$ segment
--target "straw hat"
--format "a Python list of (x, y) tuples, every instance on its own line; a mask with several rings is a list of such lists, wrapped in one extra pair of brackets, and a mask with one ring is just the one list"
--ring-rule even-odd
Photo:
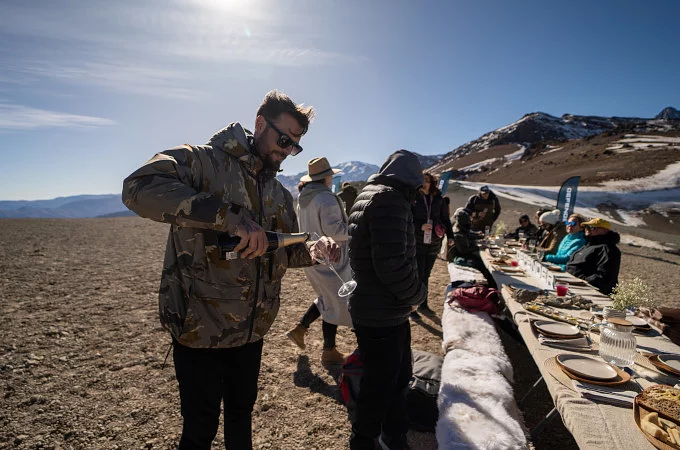
[(339, 173), (342, 170), (338, 169), (332, 169), (328, 161), (324, 156), (319, 158), (314, 158), (308, 162), (308, 174), (301, 177), (299, 181), (306, 182), (315, 181), (323, 179), (327, 176)]

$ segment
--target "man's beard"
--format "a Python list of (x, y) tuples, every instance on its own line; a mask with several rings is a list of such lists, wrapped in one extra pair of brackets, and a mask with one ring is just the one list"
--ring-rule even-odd
[[(274, 151), (268, 151), (266, 147), (265, 138), (265, 133), (262, 133), (261, 135), (254, 139), (254, 144), (258, 155), (261, 159), (263, 163), (263, 170), (269, 172), (273, 172), (274, 174), (280, 170), (281, 162), (273, 158)], [(275, 152), (280, 154), (285, 156), (284, 152)]]

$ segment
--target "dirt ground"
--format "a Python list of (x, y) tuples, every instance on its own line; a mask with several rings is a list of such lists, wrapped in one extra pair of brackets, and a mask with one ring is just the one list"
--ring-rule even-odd
[[(163, 364), (170, 345), (169, 335), (161, 329), (157, 316), (157, 292), (168, 226), (137, 218), (52, 220), (0, 220), (0, 325), (3, 331), (0, 341), (0, 448), (43, 449), (175, 449), (181, 430), (178, 395), (171, 354)], [(326, 370), (320, 363), (322, 341), (320, 323), (314, 323), (308, 335), (308, 349), (302, 353), (285, 338), (285, 331), (295, 325), (315, 296), (301, 270), (289, 270), (284, 281), (279, 317), (265, 340), (259, 395), (253, 416), (255, 449), (345, 449), (351, 429), (336, 386), (337, 369)], [(622, 276), (643, 275), (663, 295), (673, 294), (663, 283), (677, 276), (680, 257), (624, 246)], [(504, 334), (504, 343), (515, 368), (515, 395), (519, 400), (538, 376), (537, 368), (523, 346)], [(441, 327), (438, 319), (424, 318), (422, 322), (412, 324), (414, 348), (440, 353)], [(568, 449), (577, 447), (558, 417), (535, 443), (535, 448)], [(545, 388), (538, 388), (522, 406), (527, 427), (533, 427), (553, 406)], [(444, 261), (437, 261), (430, 282), (430, 303), (441, 318), (444, 289), (449, 280)], [(414, 450), (436, 449), (434, 434), (411, 433), (409, 438)], [(342, 351), (351, 352), (356, 345), (350, 329), (339, 329), (338, 344)], [(221, 428), (213, 448), (221, 448)]]

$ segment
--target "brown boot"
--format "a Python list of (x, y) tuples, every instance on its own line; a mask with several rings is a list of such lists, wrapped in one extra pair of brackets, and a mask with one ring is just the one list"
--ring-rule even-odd
[(346, 356), (339, 352), (336, 347), (331, 348), (323, 350), (321, 360), (322, 364), (344, 364)]
[(304, 350), (306, 347), (304, 340), (304, 337), (307, 332), (307, 328), (299, 324), (297, 326), (286, 333), (286, 336), (297, 345), (300, 349)]

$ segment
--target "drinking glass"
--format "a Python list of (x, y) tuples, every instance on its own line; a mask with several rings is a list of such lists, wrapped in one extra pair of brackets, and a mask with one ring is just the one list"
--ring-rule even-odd
[(568, 292), (569, 284), (566, 282), (556, 282), (555, 285), (556, 293), (558, 297), (562, 297), (566, 296)]
[[(321, 264), (326, 265), (338, 278), (341, 282), (341, 286), (338, 291), (338, 295), (341, 297), (345, 297), (351, 294), (355, 289), (357, 285), (356, 281), (352, 280), (346, 281), (339, 275), (331, 262), (328, 256), (322, 258), (315, 258), (317, 262)], [(315, 231), (312, 235), (312, 240), (317, 241), (321, 238)]]

